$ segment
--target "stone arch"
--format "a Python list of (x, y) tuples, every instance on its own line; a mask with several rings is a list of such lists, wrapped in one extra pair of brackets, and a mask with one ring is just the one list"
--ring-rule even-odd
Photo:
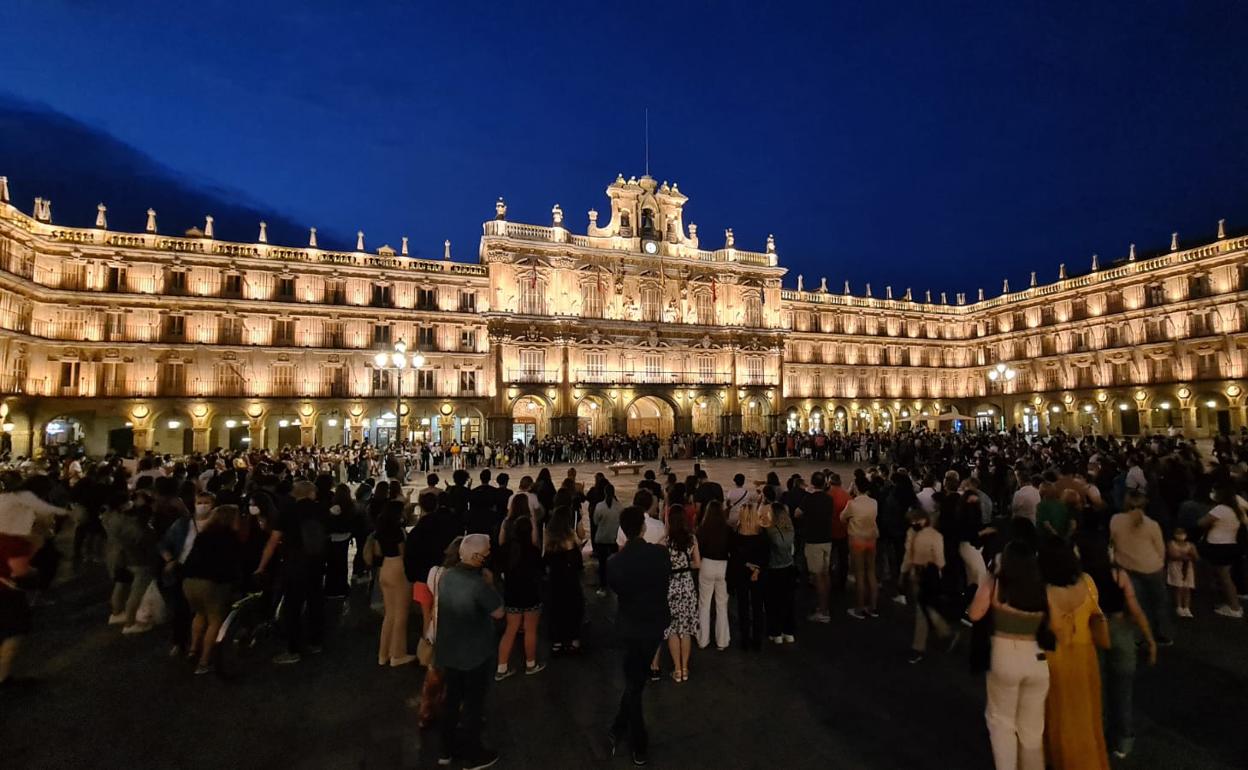
[(644, 433), (655, 433), (661, 438), (666, 438), (674, 431), (676, 419), (680, 412), (674, 401), (662, 395), (654, 394), (645, 394), (636, 397), (629, 403), (625, 410), (627, 433), (634, 436)]

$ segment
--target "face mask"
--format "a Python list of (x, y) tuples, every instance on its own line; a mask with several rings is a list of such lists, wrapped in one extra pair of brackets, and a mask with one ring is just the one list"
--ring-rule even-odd
[(196, 504), (195, 509), (196, 515), (204, 515), (210, 512), (211, 508), (211, 504)]
[(260, 507), (254, 504), (249, 506), (249, 513), (254, 516), (258, 516), (260, 513)]
[(916, 532), (921, 531), (925, 526), (921, 523), (915, 523), (911, 525), (911, 529)]

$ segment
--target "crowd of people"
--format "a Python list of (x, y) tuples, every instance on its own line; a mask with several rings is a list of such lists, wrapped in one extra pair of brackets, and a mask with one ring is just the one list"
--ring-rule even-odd
[[(154, 630), (146, 605), (158, 597), (170, 632), (170, 655), (190, 658), (196, 674), (212, 672), (218, 630), (240, 591), (264, 591), (281, 600), (284, 649), (272, 660), (286, 666), (323, 651), (327, 601), (366, 585), (379, 596), (378, 664), (394, 669), (418, 663), (426, 669), (419, 706), (422, 724), (440, 724), (440, 759), (482, 769), (498, 759), (482, 742), (482, 715), (489, 682), (541, 674), (553, 657), (581, 655), (588, 583), (599, 601), (613, 602), (626, 685), (608, 737), (612, 751), (627, 744), (635, 765), (647, 763), (648, 740), (640, 699), (648, 681), (690, 682), (699, 649), (737, 647), (749, 654), (798, 642), (803, 623), (828, 624), (835, 594), (846, 593), (853, 621), (877, 620), (882, 598), (913, 609), (913, 637), (906, 659), (919, 665), (932, 649), (965, 650), (973, 670), (986, 673), (986, 720), (997, 769), (1107, 767), (1109, 753), (1126, 757), (1134, 747), (1132, 684), (1140, 659), (1152, 664), (1172, 641), (1174, 623), (1195, 618), (1192, 591), (1201, 587), (1216, 596), (1214, 614), (1226, 619), (1243, 618), (1248, 433), (1216, 439), (1210, 458), (1180, 436), (1118, 438), (910, 432), (866, 435), (732, 434), (723, 436), (557, 437), (513, 445), (527, 463), (574, 463), (558, 478), (547, 466), (514, 481), (497, 454), (474, 453), (446, 469), (418, 446), (290, 448), (278, 452), (222, 450), (188, 457), (60, 458), (50, 463), (17, 462), (0, 476), (0, 683), (10, 687), (19, 643), (31, 630), (30, 594), (48, 588), (57, 571), (56, 529), (72, 525), (72, 561), (78, 569), (102, 559), (112, 585), (106, 622), (131, 635)], [(715, 479), (698, 463), (683, 477), (669, 469), (668, 458), (806, 456), (822, 468), (805, 476)], [(602, 472), (582, 480), (575, 463), (618, 459), (663, 460), (624, 496)], [(412, 611), (419, 611), (418, 645), (411, 649), (408, 625)], [(843, 477), (831, 464), (856, 461), (862, 466)]]

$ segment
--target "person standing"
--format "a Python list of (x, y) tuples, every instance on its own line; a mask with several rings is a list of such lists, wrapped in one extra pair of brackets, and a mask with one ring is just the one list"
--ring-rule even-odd
[(583, 562), (580, 539), (574, 531), (573, 511), (566, 507), (556, 507), (545, 533), (543, 562), (549, 575), (550, 605), (548, 620), (548, 631), (552, 644), (552, 654), (580, 652), (580, 637), (584, 614), (584, 598), (581, 585)]
[(825, 475), (821, 472), (812, 473), (810, 494), (805, 497), (794, 515), (802, 529), (807, 567), (814, 579), (817, 605), (807, 619), (820, 623), (830, 623), (829, 603), (832, 544), (832, 523), (834, 516), (834, 502), (825, 489)]
[(614, 485), (604, 481), (602, 489), (602, 498), (595, 506), (592, 512), (593, 524), (593, 552), (598, 565), (598, 583), (597, 594), (604, 597), (608, 583), (607, 572), (610, 557), (619, 550), (617, 539), (619, 535), (619, 517), (624, 508), (623, 503), (616, 497)]
[[(378, 519), (374, 537), (375, 547), (381, 557), (378, 572), (378, 578), (383, 598), (384, 612), (379, 641), (378, 656), (378, 666), (399, 667), (412, 662), (416, 657), (408, 653), (407, 640), (408, 620), (413, 597), (412, 584), (408, 581), (404, 569), (405, 534), (402, 525), (402, 502), (390, 500)], [(374, 555), (374, 565), (379, 562)]]
[(879, 530), (877, 525), (878, 507), (873, 486), (867, 483), (859, 492), (840, 512), (839, 517), (845, 524), (857, 594), (857, 607), (849, 610), (848, 614), (856, 619), (874, 618), (879, 616), (877, 609), (878, 587), (876, 568), (876, 545), (879, 538)]
[[(437, 637), (434, 662), (445, 681), (446, 689), (438, 764), (449, 765), (457, 757), (463, 758), (463, 770), (482, 770), (496, 764), (499, 754), (483, 746), (481, 740), (483, 707), (496, 651), (495, 621), (504, 617), (501, 599), (482, 574), (482, 567), (490, 555), (490, 538), (482, 533), (463, 536), (459, 549), (460, 564), (444, 570), (438, 582)], [(464, 741), (457, 746), (455, 740), (457, 730), (462, 724)]]
[(212, 672), (213, 652), (220, 627), (228, 613), (234, 590), (242, 575), (242, 545), (237, 536), (239, 513), (237, 506), (226, 505), (215, 508), (205, 514), (197, 509), (195, 516), (196, 535), (182, 565), (179, 586), (193, 618), (188, 631), (190, 657), (198, 657), (196, 676)]
[[(697, 542), (680, 507), (674, 505), (668, 512), (666, 541), (671, 566), (668, 599), (671, 623), (664, 633), (674, 665), (673, 680), (677, 682), (687, 681), (692, 637), (698, 633), (698, 600), (692, 572), (700, 568), (700, 556)], [(657, 671), (659, 655), (656, 651), (652, 672)]]
[[(264, 574), (280, 549), (282, 553), (282, 578), (284, 593), (282, 605), (283, 624), (287, 638), (288, 650), (274, 657), (274, 662), (282, 665), (300, 662), (303, 652), (320, 653), (325, 628), (324, 603), (324, 581), (328, 536), (326, 524), (327, 512), (316, 500), (317, 488), (312, 482), (298, 481), (291, 488), (292, 503), (281, 512), (265, 546), (256, 574)], [(306, 644), (303, 617), (305, 606), (307, 617)]]
[(625, 546), (611, 558), (607, 575), (610, 587), (618, 597), (616, 628), (624, 647), (623, 667), (625, 686), (616, 716), (608, 734), (612, 756), (625, 736), (629, 741), (634, 765), (642, 766), (648, 762), (648, 737), (644, 718), (642, 697), (652, 656), (657, 649), (670, 622), (668, 599), (671, 566), (666, 548), (646, 542), (642, 537), (646, 514), (638, 507), (628, 507), (620, 514), (620, 526), (626, 538)]
[(1170, 612), (1165, 570), (1166, 548), (1160, 525), (1144, 513), (1147, 502), (1143, 495), (1133, 492), (1126, 495), (1123, 513), (1114, 514), (1109, 523), (1110, 538), (1114, 551), (1114, 561), (1129, 575), (1136, 596), (1148, 619), (1148, 623), (1154, 631), (1156, 643), (1162, 647), (1174, 644), (1169, 637)]
[(941, 575), (946, 566), (944, 539), (939, 530), (930, 525), (930, 516), (921, 509), (912, 510), (910, 530), (907, 534), (902, 565), (902, 574), (910, 589), (912, 602), (915, 608), (915, 623), (911, 654), (907, 661), (915, 665), (924, 659), (930, 629), (934, 630), (942, 640), (952, 636), (948, 624), (935, 606), (940, 596)]
[(702, 563), (698, 575), (699, 601), (698, 642), (699, 648), (706, 648), (710, 642), (712, 603), (715, 611), (715, 642), (718, 649), (722, 650), (728, 647), (730, 641), (728, 607), (727, 575), (730, 531), (724, 517), (723, 506), (717, 501), (712, 501), (707, 507), (697, 531), (697, 540)]
[(743, 512), (738, 528), (731, 532), (729, 543), (729, 582), (736, 599), (738, 623), (738, 636), (741, 648), (748, 651), (760, 651), (765, 624), (764, 608), (765, 570), (769, 563), (769, 541), (761, 526), (758, 509), (748, 509)]
[(786, 506), (781, 503), (773, 503), (770, 510), (761, 510), (761, 523), (765, 528), (765, 533), (769, 547), (766, 576), (763, 584), (768, 635), (772, 642), (778, 644), (795, 642), (795, 615), (796, 569), (794, 563), (794, 527)]

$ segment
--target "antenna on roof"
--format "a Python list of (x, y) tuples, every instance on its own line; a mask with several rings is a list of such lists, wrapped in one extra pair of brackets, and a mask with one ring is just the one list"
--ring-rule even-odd
[(644, 134), (645, 158), (644, 157), (645, 174), (649, 176), (649, 151), (648, 128), (648, 107), (646, 107), (644, 111), (645, 118), (644, 123), (645, 127)]

